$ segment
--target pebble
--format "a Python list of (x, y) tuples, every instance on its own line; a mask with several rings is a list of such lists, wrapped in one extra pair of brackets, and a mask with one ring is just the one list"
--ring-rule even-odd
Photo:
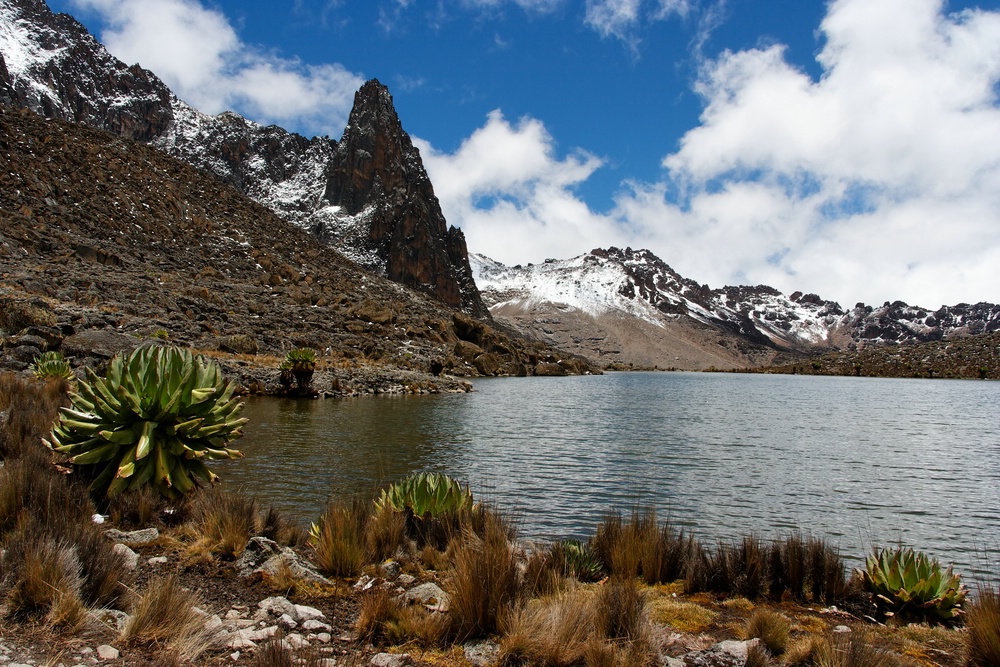
[(97, 648), (98, 657), (102, 660), (117, 660), (120, 654), (119, 650), (109, 645), (102, 645)]

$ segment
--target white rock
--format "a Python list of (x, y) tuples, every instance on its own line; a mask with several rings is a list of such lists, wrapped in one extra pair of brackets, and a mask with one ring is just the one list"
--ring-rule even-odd
[(327, 644), (332, 641), (332, 635), (327, 632), (322, 632), (314, 635), (315, 639), (321, 643)]
[(332, 627), (328, 624), (315, 619), (304, 620), (301, 626), (303, 630), (311, 632), (319, 631), (332, 632)]
[(413, 664), (412, 657), (408, 654), (397, 654), (379, 653), (372, 657), (369, 664), (373, 667), (405, 667)]
[(287, 614), (293, 618), (297, 618), (297, 613), (293, 604), (284, 597), (271, 597), (263, 600), (258, 603), (258, 607), (273, 616), (277, 617), (283, 614)]
[(282, 614), (278, 619), (278, 624), (282, 627), (288, 629), (294, 629), (298, 627), (298, 623), (288, 614)]
[(252, 641), (256, 643), (269, 639), (278, 633), (278, 626), (271, 626), (254, 631), (249, 631), (245, 630), (240, 632), (245, 636)]
[(120, 654), (119, 650), (109, 645), (102, 645), (97, 647), (97, 651), (98, 657), (102, 660), (117, 660)]
[(210, 632), (217, 631), (223, 627), (223, 623), (221, 618), (217, 615), (213, 615), (207, 619), (205, 623), (205, 629)]
[(116, 543), (113, 547), (113, 552), (120, 554), (123, 558), (126, 568), (131, 571), (136, 569), (138, 565), (139, 557), (138, 553), (137, 553), (124, 544), (120, 543)]
[(851, 633), (852, 631), (850, 627), (845, 625), (838, 625), (831, 631), (835, 634), (842, 634)]
[(297, 633), (291, 633), (285, 637), (284, 641), (294, 649), (300, 649), (309, 646), (309, 642), (301, 635)]
[(148, 559), (147, 563), (151, 565), (159, 565), (168, 563), (168, 558), (165, 556), (156, 556)]
[(295, 614), (295, 618), (300, 622), (312, 620), (318, 620), (326, 618), (325, 614), (320, 610), (313, 607), (302, 605), (294, 605)]

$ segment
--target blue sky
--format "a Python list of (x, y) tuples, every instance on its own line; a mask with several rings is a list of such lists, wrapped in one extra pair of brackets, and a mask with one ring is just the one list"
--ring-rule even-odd
[(356, 86), (374, 76), (390, 87), (404, 127), (419, 145), (447, 218), (465, 231), (471, 248), (509, 264), (570, 257), (602, 245), (648, 247), (683, 274), (711, 285), (764, 282), (785, 291), (815, 292), (846, 304), (901, 299), (929, 307), (966, 301), (1000, 301), (1000, 112), (1000, 1), (868, 0), (297, 0), (286, 4), (255, 0), (49, 0), (52, 9), (74, 14), (122, 60), (139, 63), (160, 75), (183, 99), (209, 114), (232, 108), (259, 122), (279, 124), (293, 131), (340, 137)]

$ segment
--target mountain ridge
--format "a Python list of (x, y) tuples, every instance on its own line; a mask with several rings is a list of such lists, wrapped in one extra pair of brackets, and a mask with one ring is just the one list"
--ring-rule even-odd
[[(797, 292), (787, 297), (769, 286), (727, 286), (715, 290), (679, 275), (651, 251), (613, 248), (600, 249), (566, 260), (547, 260), (543, 264), (508, 267), (473, 252), (471, 260), (480, 289), (495, 318), (596, 361), (660, 367), (750, 367), (789, 362), (779, 358), (781, 354), (798, 353), (809, 355), (840, 350), (856, 350), (875, 345), (901, 345), (1000, 331), (1000, 306), (991, 303), (959, 304), (933, 310), (896, 301), (877, 308), (859, 303), (849, 310), (816, 295)], [(620, 351), (626, 344), (608, 322), (628, 317), (644, 324), (640, 328), (662, 329), (664, 336), (684, 336), (676, 331), (681, 326), (702, 330), (704, 359), (686, 359), (666, 351), (656, 353), (649, 349), (630, 354)], [(532, 327), (531, 319), (551, 320), (554, 312), (564, 319), (577, 312), (579, 325), (605, 330), (603, 337), (592, 331), (590, 337), (575, 336), (567, 329), (558, 335), (553, 327)], [(715, 359), (720, 351), (716, 347), (729, 348), (723, 359)]]
[[(212, 174), (276, 212), (282, 218), (307, 229), (366, 268), (428, 293), (479, 318), (490, 317), (471, 277), (464, 237), (458, 229), (448, 228), (419, 155), (399, 121), (387, 89), (376, 80), (369, 81), (358, 92), (344, 136), (339, 142), (327, 137), (306, 138), (273, 125), (264, 127), (230, 111), (210, 117), (179, 100), (156, 75), (138, 65), (127, 66), (112, 56), (78, 21), (65, 14), (54, 14), (42, 0), (4, 0), (0, 5), (0, 100), (47, 116), (81, 123), (153, 145)], [(380, 160), (367, 162), (360, 157), (380, 153)]]

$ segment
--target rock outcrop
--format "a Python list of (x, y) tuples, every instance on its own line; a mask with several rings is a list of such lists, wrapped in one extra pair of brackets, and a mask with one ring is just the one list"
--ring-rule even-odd
[(113, 57), (78, 21), (65, 14), (53, 14), (42, 0), (7, 0), (0, 10), (0, 92), (0, 102), (32, 110), (46, 117), (81, 123), (130, 139), (145, 142), (210, 173), (274, 211), (285, 220), (306, 228), (362, 266), (481, 318), (490, 318), (473, 279), (462, 231), (448, 228), (419, 154), (402, 127), (387, 88), (373, 79), (358, 91), (349, 124), (340, 143), (327, 137), (307, 138), (275, 126), (264, 127), (229, 111), (213, 117), (199, 112), (177, 98), (160, 79), (137, 64), (129, 66)]

